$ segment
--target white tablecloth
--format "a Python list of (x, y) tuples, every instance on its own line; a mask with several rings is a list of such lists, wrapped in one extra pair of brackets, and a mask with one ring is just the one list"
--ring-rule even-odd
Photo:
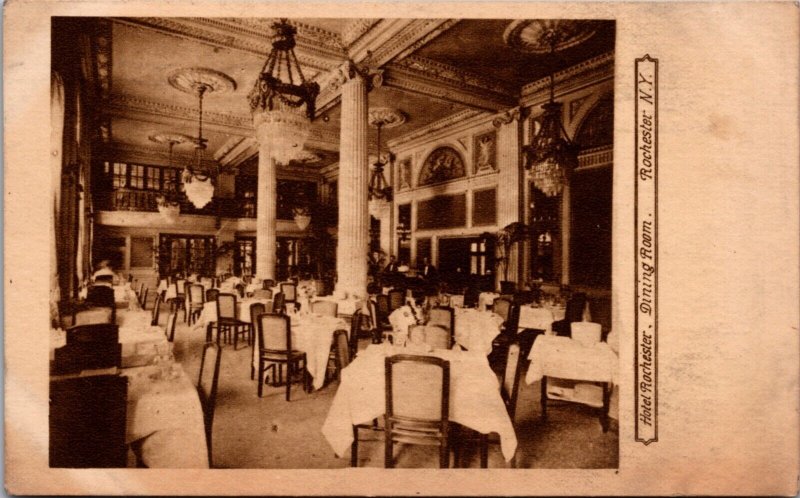
[[(530, 305), (525, 305), (520, 307), (519, 325), (519, 330), (528, 329), (533, 329), (544, 330), (547, 335), (552, 335), (552, 322), (563, 320), (565, 317), (566, 308), (561, 306), (545, 305), (534, 307)], [(588, 300), (582, 315), (582, 321), (591, 321), (591, 315)]]
[(120, 372), (129, 378), (127, 416), (126, 441), (129, 444), (142, 439), (141, 456), (147, 466), (153, 468), (209, 468), (207, 453), (203, 414), (196, 388), (179, 364), (170, 363), (168, 367), (150, 366), (124, 369)]
[[(295, 314), (291, 316), (292, 349), (306, 353), (307, 369), (313, 380), (313, 389), (320, 389), (324, 384), (328, 361), (332, 345), (334, 331), (341, 329), (349, 332), (349, 328), (343, 319), (310, 314)], [(259, 340), (256, 334), (252, 360), (254, 368), (258, 369), (258, 352), (260, 348)]]
[(492, 350), (492, 342), (500, 332), (500, 328), (503, 322), (502, 317), (490, 311), (480, 311), (475, 309), (455, 308), (455, 342), (472, 352), (488, 355)]
[[(479, 354), (449, 350), (436, 350), (433, 354), (450, 362), (450, 408), (449, 419), (484, 434), (499, 433), (502, 452), (507, 462), (516, 452), (517, 440), (513, 426), (501, 397), (497, 378), (490, 368), (486, 357)], [(384, 358), (389, 355), (403, 353), (404, 349), (385, 344), (371, 345), (342, 371), (342, 380), (322, 428), (322, 433), (337, 455), (342, 456), (349, 448), (353, 438), (352, 425), (366, 423), (385, 414), (385, 389)]]
[(525, 379), (527, 385), (539, 380), (544, 376), (566, 379), (599, 382), (609, 382), (613, 384), (618, 384), (618, 357), (606, 342), (599, 342), (589, 348), (567, 337), (549, 336), (539, 336), (535, 342), (529, 356), (531, 363)]
[(495, 299), (501, 296), (500, 294), (492, 292), (483, 292), (479, 294), (478, 305), (478, 310), (485, 311), (487, 307), (492, 306)]

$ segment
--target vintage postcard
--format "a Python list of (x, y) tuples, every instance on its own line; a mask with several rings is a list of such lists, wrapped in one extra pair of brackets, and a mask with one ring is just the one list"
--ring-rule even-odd
[(798, 372), (800, 171), (798, 81), (799, 9), (791, 2), (686, 3), (336, 2), (59, 2), (14, 0), (4, 5), (5, 209), (5, 486), (10, 494), (315, 495), (597, 495), (718, 494), (797, 495), (798, 489)]

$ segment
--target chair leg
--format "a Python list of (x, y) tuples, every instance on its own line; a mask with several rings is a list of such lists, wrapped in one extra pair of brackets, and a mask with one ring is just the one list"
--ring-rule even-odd
[(391, 433), (389, 429), (389, 425), (387, 422), (386, 426), (385, 439), (385, 468), (394, 468), (393, 455), (393, 443)]
[(264, 374), (265, 372), (264, 361), (260, 358), (258, 369), (258, 386), (257, 393), (259, 398), (261, 398), (263, 394)]
[(294, 374), (292, 362), (288, 360), (287, 365), (287, 371), (286, 388), (286, 392), (285, 396), (287, 402), (290, 401), (290, 394), (293, 374)]
[(488, 468), (488, 434), (480, 434), (480, 462), (481, 468)]
[(541, 415), (541, 419), (543, 422), (547, 420), (547, 378), (545, 375), (541, 380), (541, 402), (540, 400), (542, 410)]
[(353, 441), (351, 445), (351, 467), (358, 467), (358, 428), (355, 424), (353, 427)]

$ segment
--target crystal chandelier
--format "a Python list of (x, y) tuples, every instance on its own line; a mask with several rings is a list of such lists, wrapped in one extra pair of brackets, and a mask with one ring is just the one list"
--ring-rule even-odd
[(178, 186), (174, 180), (172, 165), (173, 149), (176, 144), (184, 143), (192, 139), (189, 136), (175, 133), (160, 133), (149, 137), (150, 140), (159, 143), (167, 143), (169, 147), (168, 165), (168, 169), (171, 179), (165, 182), (165, 189), (163, 194), (157, 197), (157, 208), (160, 214), (168, 223), (173, 224), (176, 222), (180, 214), (180, 205), (178, 197)]
[[(536, 188), (542, 191), (548, 197), (559, 195), (568, 181), (572, 170), (577, 164), (578, 146), (569, 139), (561, 119), (563, 104), (554, 100), (554, 71), (551, 67), (550, 77), (550, 101), (542, 106), (544, 111), (541, 120), (541, 124), (537, 134), (532, 140), (531, 144), (525, 147), (527, 158), (526, 167)], [(550, 29), (543, 34), (543, 42), (549, 44), (551, 60), (554, 60), (555, 47), (559, 42), (559, 32), (555, 29)]]
[(296, 29), (288, 23), (286, 18), (272, 24), (274, 32), (272, 48), (248, 98), (255, 128), (265, 127), (265, 136), (271, 157), (278, 163), (285, 164), (302, 156), (304, 146), (310, 132), (310, 125), (315, 115), (315, 101), (320, 89), (316, 82), (307, 82), (304, 77), (300, 65), (294, 52)]
[(220, 171), (216, 162), (209, 166), (205, 157), (207, 141), (203, 136), (203, 106), (204, 96), (212, 92), (234, 91), (236, 87), (235, 81), (228, 76), (215, 70), (204, 68), (182, 68), (172, 73), (168, 79), (169, 83), (178, 90), (196, 95), (198, 99), (198, 135), (195, 141), (195, 148), (191, 162), (186, 165), (181, 177), (184, 192), (191, 203), (198, 209), (204, 208), (213, 198), (216, 180)]

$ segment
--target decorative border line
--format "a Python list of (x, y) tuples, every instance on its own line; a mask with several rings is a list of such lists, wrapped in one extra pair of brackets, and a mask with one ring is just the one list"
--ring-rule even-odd
[(646, 55), (635, 60), (635, 222), (636, 229), (635, 248), (635, 338), (635, 440), (646, 445), (658, 441), (657, 426), (658, 405), (657, 332), (657, 166), (658, 148), (658, 60)]

